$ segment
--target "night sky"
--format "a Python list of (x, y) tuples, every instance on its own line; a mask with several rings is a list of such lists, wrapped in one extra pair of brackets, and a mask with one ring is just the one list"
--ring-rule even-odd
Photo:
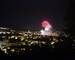
[(33, 28), (38, 29), (39, 29), (41, 25), (40, 22), (42, 22), (43, 17), (44, 18), (48, 18), (50, 22), (54, 24), (52, 25), (56, 26), (54, 27), (60, 29), (64, 27), (64, 23), (63, 20), (66, 13), (66, 10), (68, 6), (68, 1), (66, 0), (4, 0), (0, 1), (0, 26), (3, 26), (15, 28), (27, 29), (25, 28), (35, 29)]

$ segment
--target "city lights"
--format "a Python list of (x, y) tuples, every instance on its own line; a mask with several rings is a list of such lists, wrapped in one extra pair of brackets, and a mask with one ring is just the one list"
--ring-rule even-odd
[[(44, 48), (49, 47), (49, 49), (51, 45), (53, 49), (54, 48), (57, 48), (55, 46), (56, 44), (59, 45), (58, 43), (61, 43), (62, 41), (64, 39), (58, 39), (60, 35), (59, 33), (55, 32), (52, 31), (52, 27), (48, 21), (43, 21), (42, 23), (42, 27), (45, 28), (40, 31), (30, 32), (32, 31), (24, 31), (20, 32), (22, 31), (17, 32), (15, 29), (15, 31), (11, 30), (7, 30), (3, 29), (3, 31), (1, 28), (0, 37), (0, 41), (1, 39), (0, 43), (0, 47), (1, 51), (2, 51), (6, 54), (9, 54), (10, 56), (15, 53), (15, 51), (17, 55), (21, 54), (19, 53), (23, 51), (23, 53), (22, 53), (23, 55), (26, 51), (30, 51), (28, 52), (33, 51), (33, 48), (40, 47), (38, 48), (46, 47)], [(60, 40), (61, 42), (59, 42)], [(10, 54), (11, 52), (12, 54)]]

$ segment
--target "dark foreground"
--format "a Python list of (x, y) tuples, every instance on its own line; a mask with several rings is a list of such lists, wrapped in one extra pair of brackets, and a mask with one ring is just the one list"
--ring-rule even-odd
[[(45, 60), (51, 59), (54, 60), (54, 59), (57, 60), (57, 59), (60, 59), (60, 60), (65, 60), (65, 59), (67, 60), (69, 59), (72, 60), (75, 59), (74, 57), (75, 57), (74, 53), (75, 54), (75, 51), (71, 49), (48, 49), (48, 48), (41, 48), (41, 49), (37, 48), (32, 50), (31, 53), (28, 54), (28, 52), (24, 54), (22, 54), (23, 53), (23, 51), (22, 52), (21, 51), (19, 55), (15, 55), (15, 54), (11, 55), (10, 54), (7, 55), (7, 54), (4, 54), (4, 52), (0, 52), (0, 56), (2, 56), (2, 57), (8, 57), (9, 58), (9, 56), (12, 56), (12, 57), (10, 57), (10, 59), (12, 58), (12, 59), (15, 59), (17, 57), (18, 59), (20, 58), (20, 59), (33, 60), (34, 59), (34, 60), (42, 60), (45, 59)], [(4, 59), (4, 58), (1, 58)], [(14, 56), (14, 57), (13, 56)], [(13, 57), (13, 58), (12, 57)], [(22, 58), (21, 57), (22, 57)]]

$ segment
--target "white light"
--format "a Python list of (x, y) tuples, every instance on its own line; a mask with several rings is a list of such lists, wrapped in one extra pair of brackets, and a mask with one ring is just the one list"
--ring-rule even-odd
[(10, 32), (7, 32), (7, 34), (10, 34)]
[(4, 53), (7, 53), (7, 49), (3, 49)]
[(45, 28), (46, 31), (49, 31), (49, 28)]
[(11, 38), (14, 38), (16, 36), (11, 36)]
[(51, 46), (52, 45), (56, 42), (51, 42)]
[(46, 44), (44, 43), (46, 42), (42, 41), (43, 44)]
[(18, 37), (15, 37), (15, 39), (18, 39)]
[(44, 35), (44, 30), (41, 30), (41, 35)]
[(45, 30), (41, 30), (41, 35), (46, 35), (50, 36), (52, 33), (53, 32), (49, 30), (48, 32), (48, 29)]
[(25, 40), (24, 39), (24, 37), (21, 37), (21, 41)]
[(1, 32), (0, 32), (1, 35), (3, 33)]
[(14, 52), (16, 50), (13, 49), (10, 51)]
[(35, 43), (33, 42), (32, 40), (31, 44)]

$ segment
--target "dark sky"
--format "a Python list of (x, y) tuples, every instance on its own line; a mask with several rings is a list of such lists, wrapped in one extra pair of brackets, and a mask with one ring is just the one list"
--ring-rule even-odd
[(42, 25), (39, 23), (43, 20), (41, 19), (47, 17), (53, 22), (54, 26), (56, 26), (56, 28), (60, 28), (63, 27), (63, 21), (66, 10), (68, 5), (68, 1), (66, 0), (2, 0), (0, 3), (0, 16), (1, 14), (0, 19), (0, 26), (6, 26), (16, 28), (28, 28), (29, 27), (34, 28), (34, 27), (38, 29), (41, 27), (38, 25)]

